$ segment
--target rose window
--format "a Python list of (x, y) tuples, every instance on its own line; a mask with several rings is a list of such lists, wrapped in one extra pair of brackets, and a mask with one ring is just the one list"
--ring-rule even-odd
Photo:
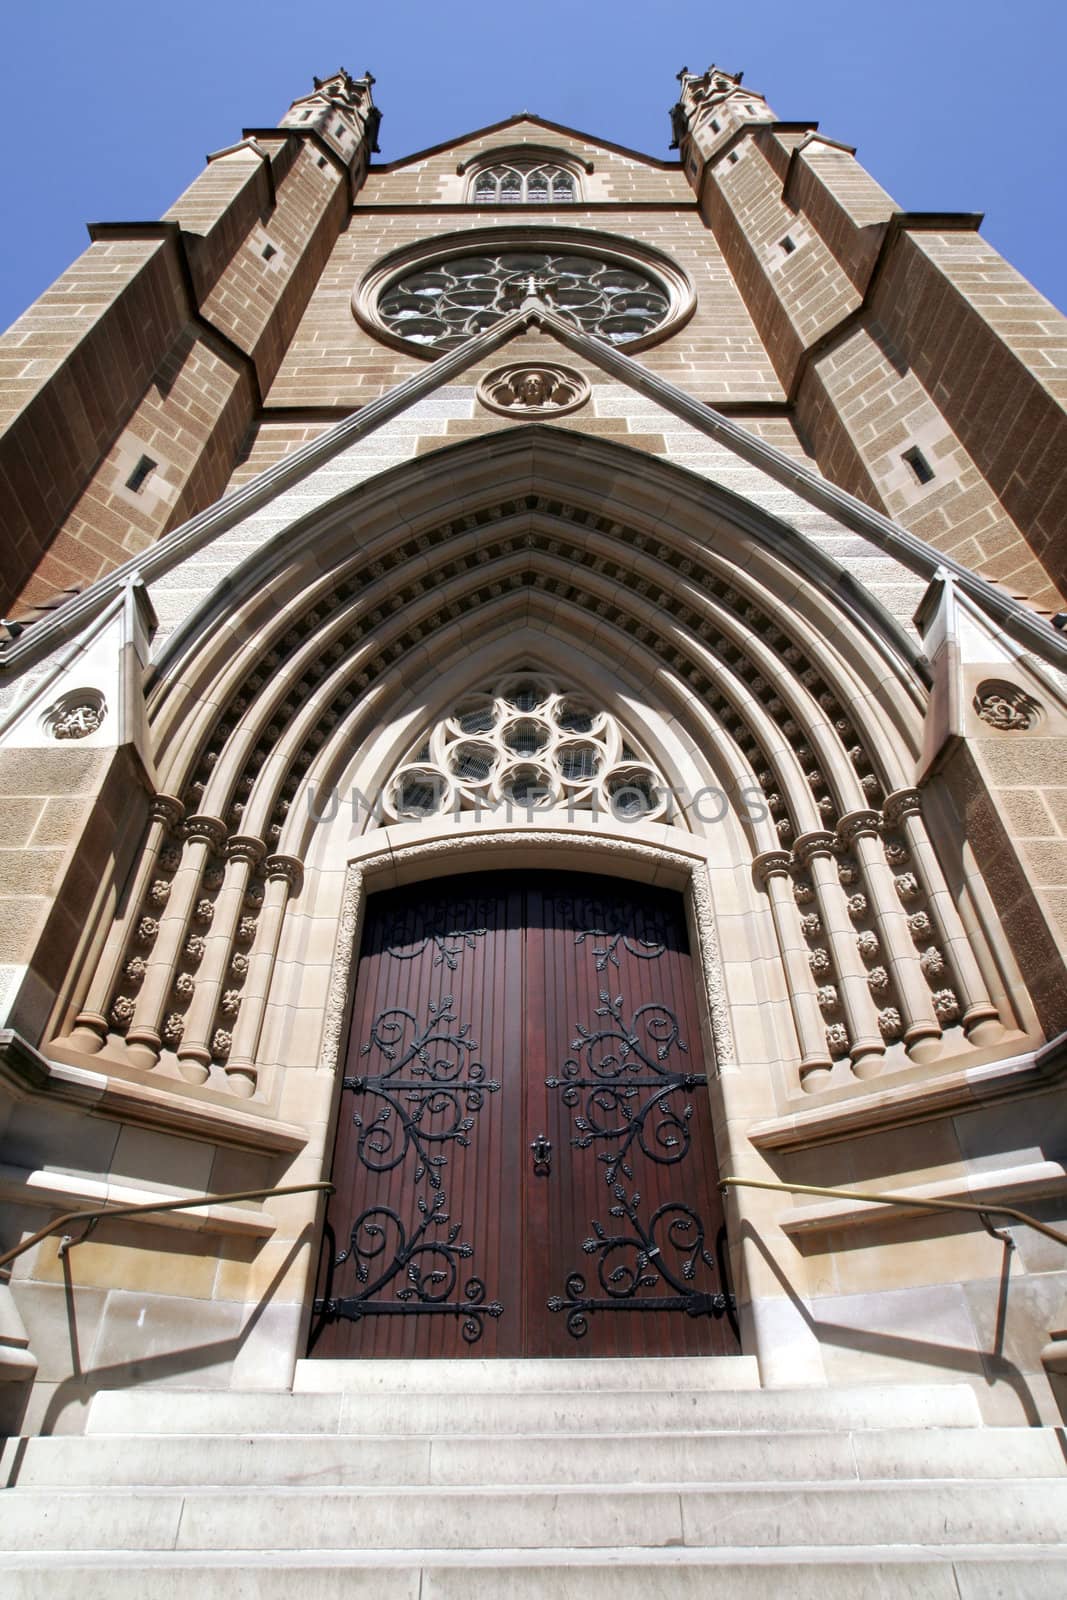
[(665, 321), (673, 308), (669, 289), (652, 271), (589, 254), (532, 250), (453, 257), (395, 278), (379, 296), (376, 313), (388, 331), (411, 342), (444, 350), (457, 346), (520, 307), (529, 294), (536, 293), (561, 317), (588, 333), (618, 345), (648, 335)]
[(666, 818), (671, 810), (665, 781), (612, 714), (539, 673), (519, 672), (465, 698), (409, 754), (386, 786), (385, 809), (389, 820), (410, 821), (462, 811), (542, 813), (555, 810), (603, 813), (623, 822)]

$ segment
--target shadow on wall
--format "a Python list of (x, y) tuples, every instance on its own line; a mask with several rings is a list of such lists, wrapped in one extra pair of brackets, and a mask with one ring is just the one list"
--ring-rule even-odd
[[(37, 1430), (43, 1437), (53, 1433), (64, 1411), (72, 1404), (86, 1405), (98, 1391), (147, 1385), (187, 1375), (192, 1379), (206, 1367), (234, 1361), (266, 1311), (274, 1295), (302, 1249), (317, 1242), (318, 1230), (310, 1223), (292, 1241), (289, 1250), (239, 1332), (233, 1337), (85, 1371), (81, 1364), (74, 1285), (68, 1256), (63, 1257), (65, 1294), (72, 1369), (70, 1376), (57, 1385)], [(26, 1442), (21, 1440), (14, 1456), (6, 1486), (12, 1487), (17, 1484)], [(10, 1419), (10, 1432), (17, 1432), (18, 1419)], [(23, 1412), (29, 1399), (28, 1390), (23, 1403)]]
[(746, 1220), (740, 1228), (742, 1241), (754, 1245), (780, 1284), (788, 1299), (820, 1345), (828, 1345), (924, 1366), (946, 1369), (968, 1380), (979, 1378), (989, 1387), (1002, 1382), (1011, 1389), (1029, 1426), (1039, 1426), (1043, 1421), (1023, 1370), (1003, 1355), (1012, 1256), (1015, 1242), (1004, 1243), (992, 1348), (985, 1353), (975, 1345), (974, 1349), (876, 1329), (859, 1328), (826, 1320), (815, 1315), (785, 1275), (758, 1232)]

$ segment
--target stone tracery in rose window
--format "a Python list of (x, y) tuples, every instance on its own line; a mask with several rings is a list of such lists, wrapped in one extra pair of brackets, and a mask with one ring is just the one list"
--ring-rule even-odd
[(522, 305), (528, 295), (536, 291), (553, 311), (585, 332), (617, 345), (640, 338), (660, 326), (671, 312), (671, 296), (665, 285), (643, 264), (624, 265), (591, 254), (537, 249), (447, 258), (397, 277), (380, 295), (376, 312), (391, 334), (444, 351), (485, 330)]
[(593, 812), (631, 821), (664, 820), (672, 814), (666, 781), (613, 714), (594, 705), (590, 698), (536, 672), (512, 673), (483, 690), (466, 695), (404, 759), (386, 786), (384, 810), (391, 819), (412, 821), (461, 811), (539, 813), (554, 810)]

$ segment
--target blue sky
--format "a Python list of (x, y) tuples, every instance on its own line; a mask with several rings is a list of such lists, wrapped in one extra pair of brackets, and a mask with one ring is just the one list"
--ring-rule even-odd
[(85, 222), (157, 218), (199, 170), (206, 152), (234, 141), (242, 127), (271, 125), (318, 72), (373, 70), (384, 115), (381, 159), (389, 160), (524, 109), (665, 157), (677, 69), (740, 68), (783, 119), (817, 119), (825, 133), (858, 146), (860, 158), (899, 203), (913, 210), (985, 211), (984, 235), (1061, 307), (1067, 306), (1067, 257), (1064, 250), (1063, 73), (1067, 50), (1067, 0), (775, 0), (719, 5), (678, 0), (557, 0), (376, 3), (324, 7), (279, 0), (190, 0), (159, 6), (140, 0), (40, 0), (6, 7), (0, 75), (8, 143), (0, 180), (0, 327), (6, 326), (85, 246)]

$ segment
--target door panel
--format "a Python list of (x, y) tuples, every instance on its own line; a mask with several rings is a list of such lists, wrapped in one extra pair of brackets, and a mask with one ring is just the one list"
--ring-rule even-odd
[(554, 1149), (551, 1178), (534, 1181), (548, 1220), (543, 1234), (528, 1229), (529, 1328), (543, 1354), (614, 1356), (733, 1352), (738, 1348), (721, 1299), (723, 1286), (716, 1254), (722, 1211), (691, 963), (680, 897), (615, 880), (582, 880), (566, 875), (542, 881), (526, 898), (528, 1014), (544, 1018), (536, 1058), (528, 1072), (528, 1104), (546, 1127)]
[[(571, 874), (496, 874), (373, 897), (368, 908), (346, 1066), (311, 1353), (316, 1356), (660, 1355), (735, 1352), (717, 1250), (722, 1214), (692, 970), (680, 897), (641, 886)], [(532, 1145), (539, 1135), (550, 1140), (551, 1155), (536, 1168)]]
[(521, 1219), (513, 1192), (522, 1132), (522, 892), (495, 879), (478, 882), (477, 894), (465, 894), (459, 880), (370, 900), (358, 971), (340, 1109), (319, 1299), (341, 1303), (314, 1331), (315, 1356), (409, 1357), (459, 1355), (470, 1344), (483, 1356), (521, 1354)]

